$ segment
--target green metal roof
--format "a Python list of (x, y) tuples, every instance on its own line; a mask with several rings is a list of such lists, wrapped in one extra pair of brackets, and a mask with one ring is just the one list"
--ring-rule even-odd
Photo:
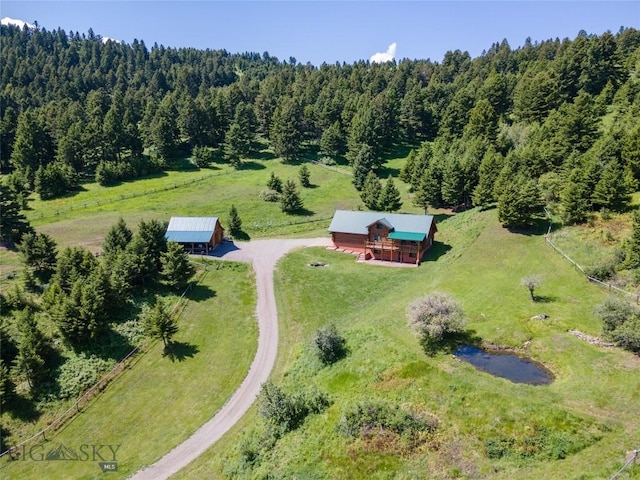
[(426, 235), (424, 233), (416, 232), (411, 232), (396, 231), (389, 233), (388, 239), (402, 240), (415, 241), (420, 242), (418, 241), (423, 241)]
[(430, 215), (401, 214), (385, 212), (365, 211), (355, 211), (337, 210), (334, 214), (332, 221), (329, 227), (329, 232), (333, 232), (348, 233), (366, 235), (368, 232), (368, 227), (374, 223), (384, 221), (385, 225), (391, 225), (397, 231), (428, 235), (434, 223), (434, 217)]

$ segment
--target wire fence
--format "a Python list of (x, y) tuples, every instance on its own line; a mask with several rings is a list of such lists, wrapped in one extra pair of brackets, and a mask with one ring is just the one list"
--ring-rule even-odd
[[(582, 266), (581, 266), (564, 252), (552, 241), (551, 237), (552, 225), (550, 224), (545, 238), (546, 242), (558, 253), (566, 260), (573, 265), (575, 269), (583, 275), (591, 282), (606, 288), (610, 291), (614, 291), (634, 298), (637, 304), (640, 304), (640, 295), (620, 288), (614, 285), (609, 282), (605, 282), (588, 274)], [(549, 213), (546, 214), (550, 217)]]
[(176, 182), (160, 187), (147, 190), (100, 199), (84, 202), (64, 208), (53, 209), (48, 212), (42, 211), (38, 214), (30, 217), (30, 220), (38, 220), (60, 216), (70, 212), (86, 209), (92, 207), (104, 205), (108, 205), (128, 199), (140, 197), (171, 190), (193, 184), (202, 182), (213, 177), (219, 176), (226, 172), (216, 172), (196, 178), (194, 178), (180, 182)]
[(609, 480), (614, 480), (618, 478), (628, 467), (634, 463), (638, 463), (637, 459), (640, 459), (640, 449), (636, 449), (636, 450), (631, 451), (629, 457), (626, 462), (619, 471), (614, 474)]
[[(105, 374), (92, 386), (76, 399), (74, 403), (52, 421), (48, 423), (46, 427), (24, 440), (10, 447), (4, 451), (0, 452), (0, 458), (7, 456), (12, 459), (14, 454), (19, 454), (21, 448), (33, 442), (41, 440), (46, 442), (48, 433), (53, 434), (64, 426), (70, 420), (90, 406), (92, 401), (112, 382), (119, 377), (122, 372), (129, 368), (136, 362), (158, 342), (157, 338), (143, 342), (134, 348), (118, 362), (110, 371)], [(190, 283), (178, 299), (171, 310), (171, 314), (179, 317), (185, 309), (188, 302), (186, 295), (194, 283)], [(202, 281), (207, 272), (206, 266), (201, 275), (195, 283)]]

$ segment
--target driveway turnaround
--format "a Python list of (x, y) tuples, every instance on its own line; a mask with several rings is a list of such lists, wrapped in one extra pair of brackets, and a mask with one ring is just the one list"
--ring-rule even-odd
[(274, 292), (273, 275), (277, 261), (292, 249), (314, 246), (328, 246), (332, 244), (329, 238), (315, 238), (311, 239), (280, 239), (258, 240), (250, 242), (226, 243), (217, 246), (213, 253), (213, 257), (229, 260), (252, 263), (256, 277), (257, 299), (257, 316), (259, 328), (258, 348), (248, 374), (240, 386), (216, 415), (203, 425), (188, 438), (155, 463), (139, 471), (130, 478), (134, 480), (164, 480), (176, 473), (200, 455), (223, 436), (240, 419), (253, 403), (258, 395), (262, 384), (267, 381), (276, 360), (278, 344), (278, 322)]

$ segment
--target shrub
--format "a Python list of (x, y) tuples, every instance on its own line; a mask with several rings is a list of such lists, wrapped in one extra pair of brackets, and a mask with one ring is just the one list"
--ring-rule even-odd
[(607, 334), (623, 324), (630, 318), (638, 313), (638, 309), (624, 299), (614, 296), (608, 296), (604, 302), (596, 307), (596, 314), (603, 322), (603, 331)]
[(279, 202), (281, 197), (280, 193), (274, 190), (267, 189), (269, 190), (262, 190), (260, 193), (259, 198), (264, 201), (271, 202)]
[(329, 365), (335, 363), (347, 354), (346, 340), (339, 334), (334, 324), (320, 329), (315, 334), (313, 340), (313, 346), (317, 356), (324, 365)]
[(102, 374), (106, 372), (113, 367), (113, 362), (102, 359), (94, 355), (87, 355), (83, 353), (69, 359), (60, 367), (60, 372), (58, 376), (58, 382), (60, 389), (60, 396), (63, 398), (72, 398), (78, 396), (97, 382)]
[(601, 263), (585, 268), (585, 273), (589, 276), (597, 279), (601, 281), (605, 281), (613, 277), (615, 274), (616, 263), (613, 261), (606, 261)]
[(289, 394), (283, 391), (282, 389), (270, 382), (263, 383), (259, 398), (259, 413), (264, 418), (268, 425), (275, 429), (277, 436), (282, 435), (299, 427), (304, 421), (307, 416), (312, 413), (318, 413), (327, 408), (330, 404), (328, 397), (324, 394), (320, 392), (312, 392), (304, 394)]
[(466, 319), (461, 308), (451, 296), (438, 292), (432, 294), (419, 299), (410, 304), (407, 310), (407, 314), (409, 325), (421, 336), (423, 343), (430, 344), (440, 342), (446, 337), (463, 331), (466, 324)]
[(376, 432), (380, 434), (387, 432), (393, 433), (414, 444), (421, 435), (434, 433), (438, 427), (438, 421), (435, 417), (417, 414), (404, 409), (397, 405), (379, 401), (366, 400), (360, 403), (349, 406), (343, 414), (335, 430), (342, 435), (355, 438), (362, 438)]

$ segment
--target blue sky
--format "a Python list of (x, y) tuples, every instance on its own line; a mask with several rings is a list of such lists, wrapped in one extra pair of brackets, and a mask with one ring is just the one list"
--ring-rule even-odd
[(614, 1), (480, 1), (202, 1), (59, 1), (1, 0), (0, 16), (34, 22), (49, 30), (60, 27), (67, 31), (87, 32), (90, 27), (98, 34), (131, 43), (135, 37), (150, 47), (156, 42), (165, 46), (222, 49), (235, 53), (248, 51), (261, 53), (266, 51), (282, 60), (294, 57), (300, 62), (314, 64), (357, 61), (371, 58), (376, 52), (385, 52), (395, 43), (395, 58), (426, 59), (441, 61), (446, 51), (460, 49), (475, 57), (506, 37), (512, 48), (518, 48), (529, 36), (534, 42), (554, 38), (574, 38), (580, 30), (599, 35), (610, 29), (614, 34), (621, 26), (640, 28), (640, 0)]

